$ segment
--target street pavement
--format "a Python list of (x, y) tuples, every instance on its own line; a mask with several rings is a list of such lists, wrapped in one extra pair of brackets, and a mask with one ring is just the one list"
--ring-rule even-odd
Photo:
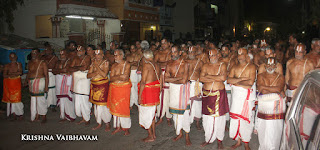
[[(173, 143), (172, 138), (176, 136), (175, 131), (173, 126), (168, 126), (165, 119), (163, 123), (156, 127), (156, 138), (155, 142), (147, 143), (142, 142), (141, 139), (147, 137), (147, 131), (140, 126), (138, 120), (138, 109), (134, 106), (131, 112), (132, 125), (130, 131), (131, 133), (128, 137), (123, 135), (124, 132), (117, 133), (116, 135), (111, 135), (112, 130), (108, 132), (104, 132), (104, 126), (96, 131), (90, 130), (97, 125), (93, 114), (91, 117), (91, 121), (89, 126), (85, 126), (84, 124), (79, 125), (75, 124), (81, 119), (77, 118), (75, 122), (69, 122), (59, 123), (59, 110), (56, 112), (48, 111), (47, 116), (47, 123), (43, 124), (39, 122), (30, 123), (30, 100), (28, 96), (23, 95), (24, 109), (25, 112), (23, 121), (11, 121), (5, 118), (5, 114), (1, 114), (0, 121), (0, 150), (33, 149), (68, 149), (72, 150), (75, 149), (80, 150), (84, 149), (86, 150), (90, 149), (95, 150), (95, 149), (102, 150), (131, 150), (146, 149), (150, 150), (159, 149), (163, 149), (167, 150), (170, 149), (179, 150), (185, 149), (189, 150), (194, 149), (217, 149), (217, 143), (216, 141), (212, 144), (203, 147), (199, 146), (204, 142), (204, 130), (197, 130), (194, 123), (191, 127), (190, 135), (192, 146), (186, 147), (184, 138)], [(58, 141), (55, 137), (54, 141), (21, 141), (21, 134), (46, 135), (51, 135), (55, 136), (57, 134), (70, 135), (68, 134), (77, 135), (98, 135), (98, 141)], [(229, 149), (235, 142), (229, 136), (228, 132), (225, 132), (225, 136), (223, 142), (225, 149)], [(250, 146), (252, 150), (258, 149), (258, 140), (257, 135), (253, 134), (250, 142)], [(242, 145), (238, 150), (244, 150), (244, 146)]]

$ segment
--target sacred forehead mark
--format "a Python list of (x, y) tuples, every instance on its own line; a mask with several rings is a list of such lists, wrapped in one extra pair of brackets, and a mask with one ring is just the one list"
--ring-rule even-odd
[(97, 55), (101, 53), (101, 50), (95, 50), (95, 54)]
[(303, 46), (302, 45), (298, 45), (296, 48), (297, 53), (298, 52), (302, 52), (303, 50)]
[(275, 59), (269, 58), (267, 64), (269, 65), (273, 65), (274, 63), (275, 65), (274, 60)]
[(238, 52), (239, 56), (240, 55), (243, 53), (243, 49), (239, 49)]
[(189, 52), (192, 52), (193, 48), (193, 46), (189, 47)]
[(77, 51), (81, 51), (82, 46), (78, 46), (77, 49)]

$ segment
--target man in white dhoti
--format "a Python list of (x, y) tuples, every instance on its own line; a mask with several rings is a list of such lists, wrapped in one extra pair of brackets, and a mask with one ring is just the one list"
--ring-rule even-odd
[(75, 104), (75, 110), (76, 114), (78, 117), (82, 117), (82, 119), (78, 124), (84, 123), (85, 121), (85, 125), (89, 125), (90, 121), (90, 116), (92, 104), (89, 100), (90, 85), (90, 81), (87, 77), (88, 70), (91, 63), (91, 59), (89, 56), (85, 55), (85, 51), (84, 47), (78, 45), (77, 50), (77, 57), (74, 58), (70, 67), (70, 70), (74, 73), (72, 74), (73, 80), (72, 87), (71, 89), (74, 94)]
[(150, 50), (146, 50), (143, 55), (144, 55), (144, 59), (142, 71), (142, 79), (140, 83), (139, 85), (138, 83), (139, 89), (139, 124), (147, 130), (148, 130), (148, 137), (144, 138), (143, 141), (146, 142), (150, 142), (154, 141), (156, 137), (155, 130), (155, 122), (156, 118), (155, 116), (157, 104), (158, 106), (160, 102), (159, 98), (160, 90), (160, 83), (161, 83), (159, 74), (160, 76), (161, 72), (160, 67), (153, 59), (153, 52)]
[(259, 74), (257, 80), (257, 85), (260, 95), (258, 95), (258, 111), (256, 123), (256, 128), (258, 133), (259, 145), (259, 150), (276, 150), (280, 149), (280, 143), (281, 139), (286, 107), (284, 93), (283, 91), (284, 87), (284, 76), (280, 73), (276, 72), (277, 68), (277, 63), (275, 59), (271, 57), (266, 60), (265, 67), (266, 72)]
[(48, 84), (49, 80), (48, 75), (48, 70), (47, 66), (45, 62), (39, 58), (40, 54), (39, 49), (32, 49), (31, 54), (32, 59), (28, 64), (28, 72), (26, 80), (27, 83), (28, 81), (30, 96), (31, 94), (31, 121), (34, 121), (39, 119), (39, 115), (43, 115), (42, 123), (45, 123), (46, 121), (47, 106), (47, 102), (44, 94), (48, 92)]
[(286, 93), (287, 97), (287, 101), (290, 102), (295, 92), (295, 91), (300, 84), (304, 78), (305, 74), (314, 69), (314, 66), (312, 62), (306, 58), (304, 57), (306, 53), (306, 47), (304, 44), (300, 43), (295, 47), (295, 58), (288, 60), (286, 66), (287, 64), (285, 78), (285, 82), (287, 85), (287, 89)]
[(127, 56), (126, 59), (130, 64), (131, 66), (130, 80), (132, 84), (130, 96), (130, 107), (133, 108), (131, 107), (135, 104), (137, 107), (138, 105), (138, 88), (137, 84), (139, 83), (141, 79), (141, 74), (139, 73), (138, 75), (137, 70), (138, 66), (140, 59), (141, 61), (142, 56), (141, 54), (137, 52), (136, 47), (133, 45), (131, 45), (130, 48), (130, 55)]
[(218, 149), (222, 149), (223, 147), (222, 141), (224, 137), (226, 120), (226, 115), (229, 111), (227, 95), (223, 82), (226, 80), (227, 74), (227, 68), (226, 64), (219, 60), (220, 55), (217, 49), (210, 49), (209, 52), (209, 57), (210, 63), (206, 64), (202, 67), (200, 77), (200, 81), (204, 83), (203, 88), (202, 107), (203, 121), (203, 125), (205, 133), (205, 142), (200, 146), (205, 146), (212, 143), (217, 139), (218, 141)]
[(185, 60), (180, 57), (182, 53), (178, 46), (173, 46), (171, 52), (171, 57), (172, 61), (169, 61), (166, 68), (165, 78), (165, 82), (169, 82), (170, 99), (169, 108), (170, 113), (173, 114), (173, 119), (177, 137), (174, 138), (173, 141), (177, 141), (183, 137), (183, 129), (186, 134), (186, 145), (189, 146), (192, 144), (190, 140), (189, 134), (190, 130), (190, 116), (189, 118), (190, 110), (190, 96), (189, 98), (190, 90), (190, 84), (188, 81), (188, 64)]
[(252, 110), (254, 105), (253, 97), (250, 95), (254, 93), (253, 92), (252, 87), (255, 81), (256, 75), (256, 68), (254, 64), (248, 63), (246, 61), (247, 56), (248, 58), (248, 53), (246, 48), (240, 48), (238, 51), (238, 64), (231, 68), (228, 78), (227, 83), (232, 84), (231, 89), (232, 87), (232, 105), (230, 111), (230, 125), (229, 134), (232, 139), (237, 140), (236, 144), (231, 147), (235, 149), (241, 145), (241, 139), (245, 144), (245, 150), (250, 149), (249, 144), (251, 136), (253, 129)]
[(104, 55), (102, 50), (95, 50), (95, 58), (90, 66), (90, 68), (87, 77), (91, 78), (91, 82), (90, 91), (89, 101), (94, 104), (94, 112), (98, 126), (92, 129), (95, 130), (99, 129), (102, 125), (103, 120), (106, 124), (105, 132), (110, 130), (110, 123), (112, 116), (107, 107), (107, 102), (109, 86), (109, 81), (107, 75), (109, 71), (109, 63), (105, 58), (104, 60)]
[(196, 59), (196, 55), (195, 55), (197, 51), (196, 47), (193, 47), (193, 46), (189, 48), (188, 53), (188, 57), (187, 61), (189, 64), (189, 70), (188, 74), (190, 83), (190, 102), (191, 106), (190, 113), (190, 123), (192, 124), (194, 120), (196, 121), (196, 125), (198, 130), (201, 130), (200, 124), (200, 120), (202, 115), (202, 105), (201, 98), (202, 84), (203, 83), (199, 82), (200, 72), (203, 65), (203, 63), (200, 58)]
[(17, 61), (18, 56), (14, 53), (12, 51), (9, 55), (10, 63), (5, 65), (4, 67), (3, 74), (4, 78), (3, 83), (3, 93), (2, 102), (7, 103), (7, 117), (10, 117), (10, 115), (13, 115), (13, 119), (16, 120), (18, 116), (19, 120), (22, 120), (24, 112), (23, 108), (24, 106), (22, 102), (21, 101), (21, 79), (20, 75), (22, 74), (22, 64), (18, 62)]
[(72, 76), (72, 72), (69, 72), (69, 70), (72, 60), (69, 59), (71, 58), (67, 58), (67, 51), (65, 50), (61, 50), (60, 53), (60, 59), (57, 63), (53, 72), (55, 74), (56, 88), (56, 96), (58, 100), (56, 105), (60, 106), (60, 119), (62, 120), (58, 121), (61, 123), (67, 120), (71, 122), (73, 122), (74, 121), (76, 117), (75, 113), (74, 98), (73, 94), (71, 92)]
[(47, 104), (50, 110), (51, 109), (54, 113), (56, 110), (55, 108), (57, 104), (57, 99), (55, 91), (55, 76), (52, 71), (52, 69), (54, 69), (56, 64), (58, 60), (58, 59), (55, 55), (50, 44), (47, 42), (44, 44), (45, 48), (45, 54), (42, 58), (43, 61), (46, 62), (46, 63), (48, 67), (48, 72), (49, 80), (48, 91), (46, 99), (47, 99)]
[(155, 56), (155, 61), (160, 65), (162, 72), (161, 78), (163, 78), (162, 86), (162, 90), (160, 94), (160, 105), (158, 105), (157, 110), (157, 117), (159, 117), (159, 121), (155, 124), (158, 125), (163, 121), (163, 117), (166, 116), (167, 120), (167, 123), (169, 126), (172, 125), (171, 120), (172, 116), (169, 111), (169, 101), (170, 97), (169, 88), (169, 83), (166, 83), (164, 77), (165, 71), (166, 73), (166, 68), (167, 62), (171, 59), (170, 55), (171, 51), (170, 46), (170, 42), (166, 39), (165, 38), (161, 40), (161, 47), (160, 49)]

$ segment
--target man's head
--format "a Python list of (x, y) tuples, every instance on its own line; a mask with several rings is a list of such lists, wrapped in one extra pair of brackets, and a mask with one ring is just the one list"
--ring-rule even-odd
[(87, 55), (91, 55), (90, 56), (94, 55), (94, 50), (96, 49), (94, 45), (88, 45), (86, 49)]
[(227, 58), (229, 55), (230, 49), (230, 45), (228, 44), (224, 44), (223, 46), (222, 44), (221, 50), (221, 54), (223, 58)]
[(191, 46), (190, 48), (189, 46), (188, 54), (188, 58), (191, 59), (195, 59), (196, 58), (195, 54), (196, 56), (197, 48), (195, 46)]
[(52, 55), (53, 53), (53, 51), (51, 45), (47, 42), (44, 43), (45, 49), (45, 55)]
[(306, 46), (304, 44), (300, 43), (295, 47), (295, 58), (298, 59), (303, 59), (305, 54), (306, 54)]
[(38, 48), (34, 48), (33, 50), (32, 48), (31, 55), (32, 59), (34, 60), (39, 58), (40, 50)]
[(119, 45), (118, 45), (117, 41), (112, 41), (110, 44), (110, 50), (113, 51), (118, 48)]
[(289, 37), (289, 42), (291, 45), (295, 45), (297, 42), (297, 35), (295, 34), (291, 34)]
[(150, 50), (154, 51), (158, 49), (157, 48), (155, 44), (153, 44), (150, 46)]
[(180, 57), (182, 53), (182, 52), (179, 46), (176, 45), (172, 47), (171, 50), (171, 59), (174, 60), (178, 60)]
[(60, 60), (66, 60), (67, 58), (67, 51), (64, 49), (60, 51)]
[(120, 63), (125, 57), (124, 52), (122, 49), (118, 49), (114, 51), (114, 58), (116, 63)]
[(9, 54), (9, 58), (11, 62), (16, 62), (17, 61), (17, 57), (16, 53), (12, 52)]
[(164, 50), (168, 49), (170, 45), (168, 44), (170, 44), (167, 39), (165, 39), (165, 38), (161, 40), (161, 46), (163, 50)]
[(218, 49), (214, 48), (215, 49), (210, 49), (208, 53), (209, 55), (210, 63), (212, 63), (213, 64), (218, 62), (220, 55)]
[(136, 41), (135, 45), (137, 49), (141, 49), (141, 45), (140, 41)]
[(136, 51), (136, 46), (135, 45), (131, 45), (130, 47), (130, 51), (131, 53), (135, 53)]
[(143, 57), (144, 55), (145, 60), (149, 61), (153, 60), (154, 56), (152, 51), (150, 50), (145, 50), (143, 53)]
[(238, 51), (238, 60), (239, 62), (244, 61), (246, 61), (248, 53), (247, 49), (245, 48), (239, 48)]
[(77, 56), (80, 57), (85, 55), (85, 50), (83, 46), (79, 45), (78, 46), (76, 50), (77, 50)]
[(273, 49), (269, 47), (268, 46), (264, 52), (265, 52), (265, 58), (275, 57), (275, 54), (274, 49)]
[(276, 67), (276, 63), (277, 65), (276, 59), (273, 57), (271, 57), (267, 59), (265, 63), (266, 63), (265, 68), (267, 73), (272, 74), (274, 73), (277, 68)]
[(318, 38), (314, 38), (312, 41), (311, 47), (313, 51), (318, 52), (316, 53), (320, 54), (320, 39)]
[(102, 50), (96, 50), (94, 51), (96, 60), (102, 60), (104, 56), (104, 54)]
[(68, 43), (66, 48), (69, 50), (74, 51), (76, 49), (76, 45), (77, 46), (75, 41), (71, 41)]

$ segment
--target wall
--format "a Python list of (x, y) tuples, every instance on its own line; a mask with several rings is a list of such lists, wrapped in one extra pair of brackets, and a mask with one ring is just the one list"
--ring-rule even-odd
[(113, 13), (118, 16), (120, 20), (123, 20), (124, 18), (124, 4), (123, 0), (105, 0), (105, 4), (106, 8), (107, 8)]
[(180, 37), (179, 35), (180, 31), (183, 35), (183, 38), (185, 38), (185, 34), (188, 32), (190, 32), (193, 36), (194, 39), (194, 33), (193, 35), (194, 29), (194, 10), (193, 1), (189, 0), (175, 0), (176, 4), (176, 6), (173, 11), (173, 17), (174, 31), (175, 35), (174, 35), (176, 39)]
[(105, 40), (107, 49), (110, 49), (110, 43), (113, 39), (112, 40), (112, 35), (110, 34), (122, 32), (121, 31), (120, 23), (121, 23), (119, 19), (104, 19), (106, 20), (105, 29), (106, 38)]
[[(19, 6), (17, 10), (13, 13), (15, 18), (13, 22), (13, 25), (15, 29), (14, 34), (27, 38), (33, 39), (33, 41), (36, 37), (36, 31), (35, 27), (36, 21), (36, 17), (34, 16), (43, 15), (54, 15), (56, 11), (56, 0), (25, 0), (24, 4), (23, 6)], [(9, 34), (10, 33), (7, 28), (6, 26), (5, 28), (7, 34)]]

